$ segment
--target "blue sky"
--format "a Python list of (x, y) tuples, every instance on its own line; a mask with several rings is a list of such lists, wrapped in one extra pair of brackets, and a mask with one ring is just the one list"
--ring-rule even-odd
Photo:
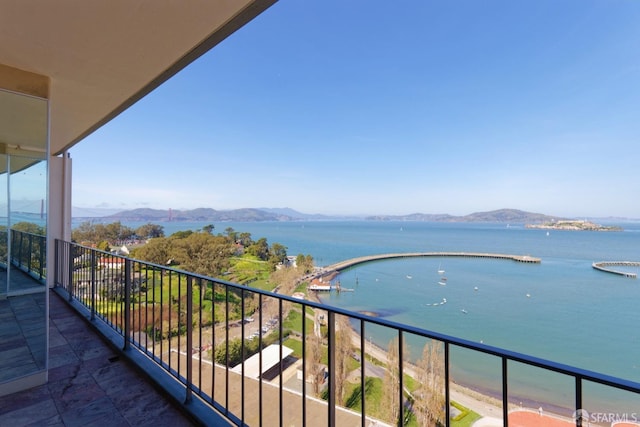
[(342, 214), (379, 214), (446, 213), (458, 215), (504, 208), (513, 208), (559, 216), (622, 216), (640, 218), (640, 2), (629, 0), (418, 1), (338, 0), (282, 0), (125, 112), (73, 148), (73, 205), (80, 207), (184, 209), (207, 207), (221, 210), (249, 207), (289, 207), (305, 213)]

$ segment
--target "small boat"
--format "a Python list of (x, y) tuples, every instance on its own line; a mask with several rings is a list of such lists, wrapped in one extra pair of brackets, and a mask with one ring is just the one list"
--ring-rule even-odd
[(478, 291), (479, 288), (476, 286), (475, 288), (474, 286), (474, 291)]
[(446, 271), (441, 268), (441, 264), (439, 264), (438, 271), (437, 269), (438, 274), (444, 274), (445, 272)]
[(441, 281), (443, 280), (439, 281), (438, 280), (438, 284), (442, 286), (445, 286), (446, 285), (446, 281)]
[(463, 314), (467, 314), (468, 313), (467, 310), (463, 309), (461, 309), (461, 311)]
[(412, 276), (410, 275), (406, 275), (407, 280), (408, 279), (412, 279)]
[(527, 298), (530, 298), (531, 296), (528, 292), (526, 295)]

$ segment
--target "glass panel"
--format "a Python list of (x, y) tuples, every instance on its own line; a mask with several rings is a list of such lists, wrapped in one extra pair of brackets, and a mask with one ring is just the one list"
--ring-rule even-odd
[(0, 325), (0, 360), (7, 361), (0, 366), (0, 384), (44, 370), (46, 366), (46, 307), (45, 264), (47, 172), (46, 154), (47, 144), (47, 101), (41, 99), (0, 90), (0, 317), (2, 321)]
[[(8, 176), (5, 172), (0, 175), (0, 298), (6, 297), (8, 290), (7, 271), (8, 261), (8, 236), (7, 232), (8, 228), (8, 205), (7, 182)], [(7, 170), (8, 155), (0, 155), (0, 170)]]
[(28, 168), (10, 173), (9, 179), (10, 206), (9, 219), (11, 226), (11, 245), (10, 249), (11, 257), (11, 269), (9, 273), (9, 294), (22, 294), (26, 292), (42, 291), (45, 287), (40, 280), (44, 277), (46, 221), (46, 163), (33, 159), (11, 156), (12, 164), (16, 159), (22, 163), (32, 163)]

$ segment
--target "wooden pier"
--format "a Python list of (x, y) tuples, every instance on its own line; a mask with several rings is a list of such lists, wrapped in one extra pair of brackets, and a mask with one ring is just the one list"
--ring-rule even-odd
[(628, 261), (602, 261), (600, 262), (594, 262), (592, 265), (593, 268), (607, 273), (615, 274), (631, 278), (637, 278), (637, 274), (635, 273), (621, 271), (608, 267), (614, 267), (618, 266), (627, 267), (640, 267), (640, 262)]
[(341, 271), (359, 264), (380, 260), (399, 258), (422, 257), (455, 257), (478, 258), (486, 258), (512, 260), (517, 262), (541, 264), (541, 259), (527, 255), (513, 255), (507, 254), (485, 253), (463, 252), (417, 252), (415, 253), (397, 253), (374, 255), (365, 256), (342, 261), (326, 267), (322, 269), (322, 273), (318, 276), (324, 276), (328, 274)]

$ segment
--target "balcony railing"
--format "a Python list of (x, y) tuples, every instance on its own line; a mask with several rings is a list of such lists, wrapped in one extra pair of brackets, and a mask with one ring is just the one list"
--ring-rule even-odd
[[(452, 424), (451, 402), (457, 390), (452, 366), (463, 364), (459, 369), (472, 370), (483, 360), (490, 359), (496, 371), (489, 373), (498, 383), (498, 394), (489, 397), (495, 400), (505, 426), (526, 406), (535, 409), (534, 415), (543, 416), (542, 406), (552, 408), (576, 425), (611, 425), (610, 419), (589, 419), (582, 410), (589, 404), (590, 412), (612, 413), (608, 405), (598, 406), (597, 398), (637, 402), (640, 397), (640, 384), (502, 349), (309, 301), (123, 257), (62, 241), (56, 241), (55, 285), (63, 290), (73, 304), (80, 305), (94, 322), (106, 326), (116, 334), (125, 353), (151, 361), (164, 377), (170, 376), (179, 387), (182, 400), (187, 406), (196, 400), (216, 410), (235, 425), (376, 425), (413, 423), (419, 425)], [(549, 384), (563, 384), (568, 391), (565, 401), (527, 401), (527, 397), (511, 391), (528, 382), (539, 383), (539, 378), (548, 378)], [(426, 364), (406, 349), (407, 343), (425, 345), (431, 349), (432, 360)], [(369, 400), (370, 379), (377, 376), (382, 382), (384, 401)], [(372, 335), (388, 337), (393, 344), (387, 353), (366, 338)], [(619, 410), (619, 418), (633, 415), (636, 404)], [(425, 405), (426, 394), (433, 395), (435, 404)], [(208, 424), (207, 414), (201, 420)], [(466, 357), (451, 357), (463, 353)], [(345, 336), (349, 337), (345, 350)]]
[(11, 229), (11, 262), (13, 266), (18, 268), (43, 283), (46, 274), (46, 236), (15, 230)]

